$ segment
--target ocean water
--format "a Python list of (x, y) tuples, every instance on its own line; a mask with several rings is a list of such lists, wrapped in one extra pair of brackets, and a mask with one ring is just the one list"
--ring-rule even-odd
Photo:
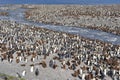
[(120, 4), (120, 0), (0, 0), (0, 4), (78, 4), (87, 5), (91, 5), (91, 4), (93, 5), (96, 4), (94, 5), (99, 4)]

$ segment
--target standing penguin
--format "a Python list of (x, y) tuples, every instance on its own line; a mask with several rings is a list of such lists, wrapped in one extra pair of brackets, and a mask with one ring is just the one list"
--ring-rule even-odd
[(32, 65), (30, 69), (31, 72), (35, 71), (34, 70), (34, 66)]
[(39, 74), (39, 72), (38, 67), (35, 71), (35, 75), (38, 76)]
[(53, 62), (55, 61), (51, 60), (49, 62), (49, 66), (52, 67), (53, 67), (54, 63)]
[(26, 75), (26, 71), (24, 70), (23, 69), (22, 76), (25, 76)]

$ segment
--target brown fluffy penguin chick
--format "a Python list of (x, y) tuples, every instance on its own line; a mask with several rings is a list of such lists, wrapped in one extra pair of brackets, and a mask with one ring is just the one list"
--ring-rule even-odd
[(81, 61), (77, 61), (77, 64), (80, 65), (81, 63)]
[(81, 67), (82, 70), (84, 71), (88, 68), (85, 66)]
[(40, 63), (44, 69), (45, 67), (46, 69), (47, 65), (45, 61), (43, 61)]
[(16, 59), (16, 63), (19, 63), (21, 61), (18, 59)]
[(72, 70), (72, 68), (73, 67), (69, 66), (68, 69)]
[(76, 61), (75, 60), (71, 60), (72, 63), (76, 63)]
[(57, 69), (55, 68), (58, 67), (55, 63), (53, 66), (53, 69)]
[(30, 66), (34, 66), (34, 64), (30, 64)]
[(75, 72), (71, 75), (74, 77), (77, 77), (80, 73), (80, 71), (78, 69), (77, 71), (73, 71)]
[(27, 65), (25, 64), (21, 64), (21, 66), (25, 67)]
[(54, 55), (53, 60), (59, 60), (59, 57), (55, 56)]
[(64, 65), (63, 64), (61, 68), (63, 69), (66, 69), (66, 66)]
[(66, 63), (66, 65), (70, 66), (70, 62), (69, 59)]

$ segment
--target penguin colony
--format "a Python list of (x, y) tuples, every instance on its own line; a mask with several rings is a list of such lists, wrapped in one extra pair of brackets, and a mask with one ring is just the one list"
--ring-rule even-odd
[[(6, 21), (0, 21), (0, 24), (3, 23), (8, 23), (11, 25), (4, 25), (4, 27), (1, 24), (0, 28), (0, 60), (1, 62), (8, 61), (10, 64), (15, 61), (18, 64), (23, 67), (23, 71), (20, 73), (21, 72), (16, 73), (21, 77), (22, 75), (22, 77), (26, 76), (27, 72), (24, 68), (27, 64), (28, 60), (29, 61), (33, 62), (29, 65), (30, 67), (30, 72), (35, 74), (36, 77), (39, 76), (40, 71), (38, 70), (40, 69), (35, 66), (40, 66), (44, 68), (51, 67), (49, 68), (55, 69), (60, 68), (64, 70), (72, 70), (71, 76), (76, 77), (77, 77), (81, 80), (103, 80), (107, 77), (109, 77), (114, 80), (120, 80), (120, 45), (114, 45), (110, 43), (104, 42), (102, 42), (98, 40), (92, 40), (82, 37), (61, 32), (57, 32), (50, 30), (45, 29), (32, 26), (22, 25), (20, 25), (14, 22)], [(46, 62), (47, 58), (51, 55), (55, 55), (50, 59), (49, 63)], [(35, 61), (39, 60), (39, 62)], [(39, 58), (42, 57), (42, 59)], [(60, 65), (57, 64), (60, 63)]]
[(49, 24), (57, 25), (70, 26), (80, 27), (93, 29), (97, 30), (101, 30), (105, 32), (113, 33), (114, 34), (120, 35), (120, 25), (119, 21), (120, 22), (119, 18), (120, 14), (119, 15), (120, 10), (120, 8), (119, 10), (120, 5), (83, 5), (85, 6), (81, 5), (33, 5), (31, 8), (31, 5), (27, 5), (23, 7), (30, 9), (25, 12), (25, 18), (28, 20), (42, 23)]

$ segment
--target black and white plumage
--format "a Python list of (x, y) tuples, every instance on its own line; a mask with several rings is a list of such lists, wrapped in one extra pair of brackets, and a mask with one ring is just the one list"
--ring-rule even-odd
[(22, 76), (25, 76), (26, 75), (26, 71), (24, 70), (23, 69)]
[(52, 66), (55, 65), (55, 61), (54, 60), (50, 60), (49, 65), (50, 67), (54, 67)]
[(39, 72), (38, 67), (35, 71), (35, 75), (38, 76), (39, 74)]

